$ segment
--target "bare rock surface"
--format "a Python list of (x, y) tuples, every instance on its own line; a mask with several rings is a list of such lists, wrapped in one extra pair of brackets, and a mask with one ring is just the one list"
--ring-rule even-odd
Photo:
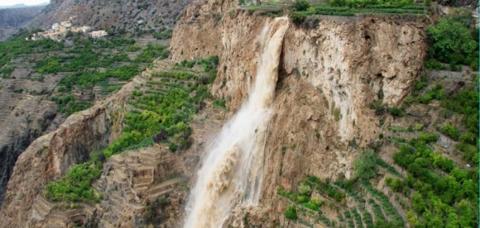
[[(369, 16), (345, 17), (319, 16), (312, 25), (291, 25), (285, 37), (279, 70), (280, 74), (273, 106), (275, 114), (270, 123), (265, 150), (265, 180), (263, 188), (263, 204), (266, 209), (275, 211), (278, 203), (276, 191), (279, 185), (291, 190), (305, 175), (315, 175), (323, 179), (328, 178), (351, 177), (353, 160), (359, 152), (358, 148), (370, 144), (381, 132), (378, 120), (370, 106), (375, 99), (388, 106), (398, 105), (408, 94), (422, 67), (426, 49), (424, 29), (425, 21), (420, 18), (404, 18), (392, 16)], [(175, 29), (171, 43), (172, 58), (177, 61), (211, 55), (219, 55), (221, 60), (213, 90), (214, 95), (227, 99), (231, 112), (237, 110), (247, 96), (255, 76), (259, 50), (256, 40), (266, 23), (270, 18), (236, 8), (231, 1), (203, 1), (187, 8)], [(273, 221), (283, 217), (276, 213), (268, 213)], [(198, 37), (190, 40), (186, 37)]]

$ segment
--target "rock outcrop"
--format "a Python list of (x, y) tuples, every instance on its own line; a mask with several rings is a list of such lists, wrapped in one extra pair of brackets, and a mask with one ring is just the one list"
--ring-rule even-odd
[(8, 183), (4, 200), (0, 213), (0, 217), (4, 218), (0, 223), (0, 227), (15, 227), (22, 226), (28, 222), (32, 212), (31, 211), (34, 200), (41, 194), (46, 183), (63, 175), (71, 165), (84, 161), (89, 158), (89, 153), (99, 149), (103, 147), (109, 143), (111, 139), (117, 137), (122, 127), (120, 124), (122, 122), (126, 99), (133, 89), (136, 84), (141, 83), (140, 79), (128, 84), (114, 96), (102, 102), (87, 110), (72, 115), (56, 130), (35, 140), (20, 156), (17, 161), (10, 179)]
[[(386, 105), (398, 105), (408, 93), (422, 67), (426, 49), (424, 29), (425, 19), (414, 17), (376, 16), (342, 17), (326, 16), (319, 16), (299, 25), (292, 25), (288, 30), (284, 41), (280, 69), (280, 79), (278, 83), (274, 105), (275, 114), (270, 124), (265, 151), (265, 176), (263, 201), (265, 206), (275, 208), (276, 189), (279, 185), (291, 189), (304, 175), (314, 175), (323, 178), (351, 177), (352, 161), (361, 150), (379, 136), (378, 119), (370, 107), (371, 103), (377, 100)], [(248, 93), (256, 71), (259, 50), (255, 40), (268, 17), (233, 7), (225, 1), (205, 1), (191, 6), (185, 11), (174, 32), (171, 44), (172, 58), (177, 61), (215, 54), (220, 56), (219, 72), (213, 87), (214, 94), (227, 100), (231, 110), (235, 111)], [(186, 37), (197, 37), (190, 40)]]
[(62, 0), (60, 1), (54, 1), (48, 6), (44, 12), (35, 18), (29, 26), (36, 27), (48, 28), (51, 24), (65, 21), (71, 17), (75, 17), (75, 22), (79, 25), (87, 25), (97, 29), (102, 29), (121, 32), (124, 31), (132, 33), (162, 29), (173, 26), (178, 16), (183, 9), (191, 0), (179, 0), (132, 1), (126, 0), (114, 1), (92, 0), (94, 1)]
[(56, 130), (35, 140), (19, 157), (7, 188), (4, 202), (0, 210), (0, 217), (5, 218), (0, 223), (0, 227), (62, 227), (83, 226), (118, 227), (139, 227), (152, 223), (169, 227), (177, 227), (184, 213), (183, 206), (188, 193), (188, 178), (192, 176), (199, 159), (207, 141), (221, 126), (225, 113), (209, 104), (196, 116), (191, 125), (193, 144), (188, 150), (173, 154), (165, 145), (159, 145), (115, 155), (106, 162), (100, 179), (93, 186), (103, 199), (97, 204), (76, 203), (75, 207), (62, 203), (49, 202), (44, 196), (43, 192), (47, 183), (63, 176), (70, 166), (87, 160), (91, 152), (103, 148), (120, 135), (128, 100), (135, 88), (146, 88), (153, 71), (157, 72), (172, 66), (170, 61), (156, 61), (153, 69), (147, 70), (127, 84), (118, 92), (109, 98), (84, 111), (72, 115)]

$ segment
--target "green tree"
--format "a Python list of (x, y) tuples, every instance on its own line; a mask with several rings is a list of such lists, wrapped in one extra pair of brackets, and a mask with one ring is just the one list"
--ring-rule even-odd
[(472, 35), (468, 27), (462, 23), (450, 18), (445, 18), (440, 20), (437, 24), (432, 26), (427, 29), (427, 33), (430, 44), (429, 53), (430, 57), (446, 63), (457, 64), (471, 64), (476, 58), (477, 44)]

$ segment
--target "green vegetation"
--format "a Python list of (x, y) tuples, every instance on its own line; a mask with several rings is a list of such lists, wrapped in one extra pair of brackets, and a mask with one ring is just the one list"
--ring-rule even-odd
[(450, 123), (447, 123), (442, 126), (441, 125), (440, 130), (439, 128), (440, 132), (441, 132), (449, 137), (454, 140), (459, 140), (460, 136), (460, 132), (459, 131), (455, 126)]
[(72, 166), (65, 176), (59, 180), (48, 184), (46, 189), (47, 194), (46, 194), (49, 199), (55, 201), (60, 201), (77, 202), (81, 201), (88, 202), (94, 202), (98, 200), (100, 196), (91, 188), (91, 184), (100, 176), (101, 172), (101, 164), (96, 161), (92, 161), (81, 164)]
[(153, 62), (156, 58), (167, 58), (169, 54), (167, 47), (166, 47), (162, 45), (155, 45), (149, 44), (137, 57), (135, 60), (136, 62), (147, 63)]
[(310, 6), (310, 4), (308, 0), (295, 0), (295, 1), (292, 6), (296, 11), (306, 11)]
[[(395, 162), (407, 170), (409, 177), (405, 180), (408, 187), (415, 190), (412, 200), (412, 206), (415, 217), (410, 217), (410, 223), (415, 226), (440, 227), (450, 226), (454, 222), (457, 226), (464, 227), (474, 227), (476, 223), (476, 218), (472, 214), (476, 211), (477, 187), (478, 185), (475, 171), (470, 171), (457, 167), (454, 162), (434, 151), (429, 145), (432, 141), (419, 138), (410, 140), (407, 144), (401, 145), (399, 151), (394, 157)], [(454, 217), (458, 218), (453, 221), (450, 219)]]
[(158, 39), (159, 40), (163, 40), (170, 39), (172, 36), (172, 32), (174, 32), (170, 29), (166, 28), (164, 29), (163, 29), (157, 32), (153, 33), (154, 38)]
[[(15, 63), (19, 59), (23, 61), (33, 61), (35, 71), (42, 75), (29, 80), (41, 80), (54, 74), (59, 74), (62, 78), (50, 98), (57, 104), (58, 110), (66, 115), (85, 109), (91, 106), (98, 95), (105, 96), (119, 89), (123, 84), (141, 71), (156, 58), (165, 58), (169, 55), (167, 48), (159, 45), (149, 45), (143, 48), (135, 44), (135, 40), (119, 37), (112, 37), (96, 40), (77, 34), (72, 34), (69, 38), (72, 44), (66, 45), (50, 40), (29, 41), (25, 39), (30, 35), (25, 33), (4, 42), (0, 42), (0, 78), (9, 78), (15, 67)], [(93, 95), (95, 86), (101, 89), (101, 93)], [(129, 59), (129, 54), (138, 56), (133, 60)]]
[[(297, 209), (297, 213), (313, 218), (320, 222), (324, 225), (330, 227), (335, 223), (342, 227), (405, 227), (405, 222), (400, 214), (395, 207), (390, 198), (371, 184), (383, 175), (390, 175), (386, 177), (386, 184), (398, 194), (410, 194), (410, 188), (407, 183), (397, 170), (385, 161), (380, 158), (374, 150), (366, 150), (360, 154), (354, 163), (354, 175), (352, 179), (348, 180), (341, 179), (335, 182), (323, 181), (314, 176), (309, 176), (299, 183), (295, 191), (287, 191), (281, 187), (278, 190), (278, 194), (288, 200), (291, 207), (293, 206)], [(332, 220), (324, 216), (321, 209), (326, 206), (332, 210), (337, 211), (338, 217)], [(426, 133), (422, 133), (422, 142), (430, 142), (437, 138), (437, 135)], [(435, 163), (438, 167), (448, 167), (450, 164), (438, 156)], [(307, 206), (315, 199), (322, 202), (319, 207), (311, 207)], [(393, 174), (396, 178), (388, 177)]]
[(357, 178), (364, 180), (368, 180), (376, 176), (378, 171), (377, 170), (376, 159), (377, 161), (377, 156), (374, 151), (370, 150), (368, 150), (360, 155), (359, 158), (356, 159), (354, 163), (354, 167), (355, 173)]
[(225, 109), (226, 109), (226, 101), (223, 99), (217, 99), (213, 101), (213, 106), (218, 108)]
[[(436, 151), (433, 145), (438, 139), (438, 134), (434, 132), (419, 132), (417, 137), (409, 140), (403, 139), (397, 141), (398, 151), (394, 156), (394, 161), (406, 171), (408, 177), (396, 178), (387, 178), (386, 183), (389, 188), (408, 199), (411, 199), (411, 205), (402, 205), (407, 212), (408, 223), (413, 227), (478, 227), (477, 218), (478, 207), (477, 203), (478, 175), (476, 168), (478, 160), (478, 143), (476, 137), (478, 133), (478, 102), (477, 85), (468, 85), (458, 90), (451, 91), (447, 96), (442, 86), (428, 81), (425, 76), (416, 82), (414, 90), (407, 100), (407, 105), (414, 103), (428, 104), (435, 100), (440, 106), (435, 105), (443, 118), (441, 124), (436, 126), (439, 132), (458, 142), (456, 149), (473, 168), (465, 167)], [(470, 64), (470, 61), (476, 61), (472, 53), (476, 52), (477, 44), (472, 44), (473, 38), (468, 29), (460, 22), (448, 17), (427, 30), (433, 44), (429, 54), (431, 59), (426, 63), (428, 68), (445, 69), (445, 65), (456, 66), (460, 64)], [(457, 122), (459, 116), (462, 123)], [(455, 115), (454, 119), (450, 119)]]
[(298, 216), (297, 218), (297, 212), (295, 207), (294, 206), (290, 206), (285, 210), (284, 214), (287, 219), (292, 220), (297, 220)]
[(67, 115), (73, 114), (73, 113), (86, 109), (91, 106), (91, 102), (89, 101), (80, 101), (76, 99), (73, 95), (69, 94), (68, 95), (57, 97), (53, 97), (52, 100), (56, 103), (58, 107), (58, 111)]
[[(103, 162), (114, 154), (151, 145), (155, 143), (166, 143), (172, 151), (187, 149), (190, 145), (190, 138), (191, 130), (189, 124), (193, 116), (201, 107), (201, 103), (209, 96), (208, 85), (213, 79), (209, 78), (202, 83), (202, 79), (216, 75), (209, 71), (201, 73), (195, 73), (186, 69), (180, 70), (176, 67), (175, 70), (159, 72), (153, 75), (148, 84), (148, 89), (134, 92), (129, 102), (130, 111), (126, 113), (123, 123), (124, 128), (120, 136), (104, 149), (96, 153), (86, 162), (72, 166), (65, 176), (60, 180), (49, 183), (46, 189), (46, 195), (49, 199), (57, 201), (80, 202), (91, 202), (100, 199), (91, 186), (92, 182), (98, 178), (101, 172)], [(209, 65), (214, 65), (218, 58), (209, 58)]]
[(411, 0), (401, 0), (403, 1), (392, 0), (332, 0), (328, 2), (318, 3), (314, 4), (307, 0), (296, 0), (286, 8), (284, 4), (274, 1), (264, 2), (259, 5), (250, 5), (246, 6), (243, 4), (245, 8), (251, 11), (260, 11), (263, 15), (270, 16), (277, 16), (288, 10), (289, 16), (295, 24), (300, 24), (304, 22), (307, 17), (315, 15), (355, 16), (356, 15), (385, 14), (423, 15), (425, 15), (427, 9), (424, 4), (418, 4)]
[(104, 94), (108, 94), (119, 89), (121, 84), (112, 84), (111, 80), (121, 83), (129, 80), (133, 77), (138, 74), (150, 63), (156, 58), (166, 58), (168, 54), (165, 47), (161, 46), (149, 45), (142, 50), (134, 61), (130, 60), (125, 51), (130, 50), (135, 41), (128, 39), (114, 38), (103, 40), (94, 40), (77, 37), (75, 40), (75, 49), (71, 50), (70, 55), (61, 58), (57, 57), (52, 57), (38, 63), (37, 66), (37, 72), (44, 73), (71, 72), (64, 76), (58, 85), (55, 96), (52, 98), (57, 104), (60, 112), (69, 115), (73, 113), (89, 107), (93, 102), (90, 100), (79, 101), (71, 92), (75, 90), (91, 90), (96, 86), (100, 86)]
[(455, 65), (459, 64), (468, 65), (475, 69), (478, 67), (478, 43), (475, 39), (476, 33), (475, 34), (469, 29), (467, 24), (463, 23), (455, 18), (441, 18), (438, 23), (428, 28), (427, 33), (430, 44), (428, 56), (435, 61), (430, 61), (427, 67), (438, 69), (440, 65), (437, 61)]
[[(450, 122), (439, 126), (439, 131), (456, 141), (460, 141), (456, 147), (463, 155), (465, 160), (471, 164), (476, 166), (477, 160), (477, 146), (476, 135), (478, 135), (478, 110), (477, 106), (478, 102), (477, 85), (471, 86), (467, 86), (457, 91), (451, 95), (446, 96), (443, 87), (440, 85), (435, 85), (427, 86), (428, 82), (424, 76), (415, 84), (415, 89), (409, 97), (405, 101), (407, 105), (417, 103), (428, 104), (434, 100), (439, 101), (444, 112), (452, 114), (458, 114), (462, 119), (462, 126), (453, 126)], [(434, 133), (426, 133), (424, 132), (420, 134), (419, 138), (427, 142), (425, 143), (435, 142), (439, 136)]]
[(333, 6), (347, 6), (351, 8), (357, 8), (376, 7), (380, 6), (387, 7), (401, 7), (410, 6), (414, 3), (413, 2), (412, 0), (400, 0), (402, 1), (394, 0), (332, 0), (328, 3)]
[(21, 34), (4, 42), (0, 42), (0, 69), (4, 67), (4, 66), (8, 64), (14, 59), (20, 56), (35, 53), (44, 53), (63, 49), (63, 45), (59, 43), (49, 40), (28, 41), (24, 40), (29, 36), (25, 33)]

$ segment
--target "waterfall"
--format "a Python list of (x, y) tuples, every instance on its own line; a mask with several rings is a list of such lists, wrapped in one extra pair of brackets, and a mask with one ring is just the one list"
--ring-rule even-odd
[(248, 97), (239, 110), (223, 127), (221, 131), (211, 143), (202, 166), (198, 172), (197, 180), (190, 194), (186, 208), (187, 217), (184, 224), (184, 228), (209, 228), (222, 227), (235, 206), (256, 206), (260, 198), (263, 176), (263, 152), (265, 144), (265, 138), (266, 129), (272, 113), (270, 106), (273, 100), (278, 74), (278, 68), (284, 36), (289, 25), (288, 18), (281, 17), (267, 21), (259, 37), (261, 44), (262, 50), (254, 84), (251, 89)]

